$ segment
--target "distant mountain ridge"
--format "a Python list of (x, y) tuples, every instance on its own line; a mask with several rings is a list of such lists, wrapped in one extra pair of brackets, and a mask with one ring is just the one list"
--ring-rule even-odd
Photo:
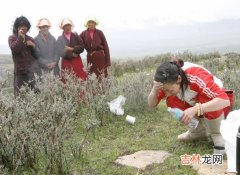
[[(151, 29), (134, 31), (127, 33), (121, 33), (110, 40), (120, 39), (127, 42), (125, 44), (117, 43), (112, 41), (112, 52), (120, 54), (125, 53), (125, 56), (130, 56), (149, 55), (168, 52), (182, 52), (186, 50), (196, 53), (203, 53), (215, 51), (218, 51), (222, 53), (235, 51), (236, 52), (240, 52), (240, 19), (233, 20), (224, 20), (215, 22), (207, 23), (197, 23), (190, 25), (186, 25), (178, 26), (174, 25), (170, 26), (157, 26)], [(125, 48), (120, 51), (121, 45), (125, 45)]]

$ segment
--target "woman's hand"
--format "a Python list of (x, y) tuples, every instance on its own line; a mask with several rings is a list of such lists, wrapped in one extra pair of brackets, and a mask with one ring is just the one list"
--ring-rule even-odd
[(158, 97), (159, 91), (163, 88), (163, 84), (159, 82), (155, 81), (153, 81), (153, 86), (151, 91), (148, 97), (148, 105), (151, 107), (155, 107), (158, 103)]
[(26, 41), (27, 46), (35, 47), (35, 45), (31, 40), (27, 40), (29, 41)]
[(21, 29), (18, 30), (18, 35), (24, 38), (25, 38), (25, 35), (23, 30)]
[(191, 107), (183, 111), (183, 115), (181, 119), (181, 121), (184, 125), (188, 125), (191, 121), (193, 117), (197, 115), (197, 111), (196, 106), (192, 107)]
[(153, 89), (156, 93), (157, 92), (163, 88), (163, 84), (161, 82), (153, 81)]
[(56, 62), (51, 62), (53, 63), (48, 63), (47, 65), (48, 69), (52, 69), (54, 66), (55, 68)]
[(68, 46), (64, 46), (66, 47), (64, 48), (66, 52), (71, 52), (75, 49), (73, 48)]

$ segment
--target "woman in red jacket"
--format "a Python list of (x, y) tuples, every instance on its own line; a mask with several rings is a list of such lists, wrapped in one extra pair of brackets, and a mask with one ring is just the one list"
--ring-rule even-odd
[(110, 54), (108, 44), (106, 39), (102, 31), (98, 29), (96, 29), (97, 24), (98, 26), (98, 22), (95, 18), (91, 18), (85, 23), (85, 27), (87, 27), (87, 30), (83, 31), (80, 36), (84, 42), (85, 48), (87, 52), (87, 62), (90, 67), (91, 65), (89, 74), (95, 73), (98, 78), (102, 73), (105, 77), (108, 75), (107, 69), (110, 65)]
[(62, 35), (58, 37), (57, 41), (57, 45), (59, 54), (62, 58), (61, 66), (62, 72), (63, 73), (65, 72), (63, 71), (68, 71), (74, 74), (77, 78), (81, 78), (82, 80), (86, 80), (87, 75), (85, 71), (83, 69), (83, 64), (80, 55), (84, 50), (84, 45), (82, 40), (77, 34), (72, 32), (73, 24), (72, 20), (68, 18), (64, 18), (60, 23), (60, 27), (63, 31)]
[(224, 118), (224, 113), (223, 109), (230, 105), (229, 99), (227, 95), (222, 88), (222, 82), (214, 76), (206, 69), (198, 65), (192, 63), (184, 62), (181, 60), (176, 61), (169, 61), (165, 62), (158, 67), (155, 74), (155, 79), (153, 82), (153, 87), (149, 95), (148, 100), (149, 107), (153, 107), (157, 106), (161, 99), (166, 99), (167, 107), (178, 108), (184, 111), (181, 120), (182, 124), (188, 125), (191, 121), (193, 117), (197, 118), (199, 121), (198, 127), (195, 129), (190, 129), (186, 132), (178, 136), (178, 140), (183, 141), (190, 141), (204, 138), (208, 137), (207, 136), (206, 128), (213, 140), (215, 148), (224, 149), (224, 141), (220, 133), (220, 126), (221, 122)]

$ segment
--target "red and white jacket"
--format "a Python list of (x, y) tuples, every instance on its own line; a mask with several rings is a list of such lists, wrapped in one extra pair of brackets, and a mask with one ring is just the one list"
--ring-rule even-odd
[[(168, 107), (177, 108), (184, 110), (195, 105), (197, 103), (205, 103), (215, 98), (228, 99), (229, 99), (223, 88), (223, 84), (221, 80), (220, 80), (216, 77), (210, 72), (204, 68), (198, 65), (192, 63), (186, 62), (184, 62), (184, 66), (182, 68), (187, 76), (187, 78), (189, 82), (189, 84), (187, 88), (184, 92), (184, 96), (182, 96), (182, 91), (178, 92), (177, 96), (171, 96), (165, 97), (164, 91), (160, 91), (158, 97), (158, 104), (162, 99), (166, 99), (166, 102)], [(204, 116), (209, 119), (215, 119), (219, 117), (223, 112), (223, 109), (215, 111), (204, 113)]]

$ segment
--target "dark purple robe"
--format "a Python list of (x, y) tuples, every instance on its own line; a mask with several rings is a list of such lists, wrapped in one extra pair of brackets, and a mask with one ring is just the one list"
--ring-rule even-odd
[(11, 50), (14, 64), (14, 90), (15, 96), (17, 96), (22, 85), (23, 87), (24, 83), (27, 83), (33, 89), (35, 85), (34, 80), (34, 73), (40, 74), (39, 73), (39, 67), (37, 62), (37, 58), (35, 49), (31, 46), (27, 46), (26, 41), (30, 40), (34, 43), (35, 43), (33, 38), (27, 35), (26, 34), (25, 39), (24, 41), (23, 37), (16, 35), (18, 34), (14, 34), (10, 36), (9, 36), (8, 40), (9, 46)]
[(90, 73), (95, 73), (97, 76), (98, 77), (102, 74), (104, 74), (106, 76), (108, 75), (107, 70), (107, 66), (108, 68), (111, 64), (110, 63), (110, 54), (108, 44), (104, 35), (102, 31), (97, 29), (95, 29), (93, 36), (93, 40), (90, 35), (89, 29), (88, 29), (84, 31), (80, 34), (80, 36), (84, 43), (85, 48), (87, 52), (87, 61), (88, 65), (91, 65), (90, 69)]

